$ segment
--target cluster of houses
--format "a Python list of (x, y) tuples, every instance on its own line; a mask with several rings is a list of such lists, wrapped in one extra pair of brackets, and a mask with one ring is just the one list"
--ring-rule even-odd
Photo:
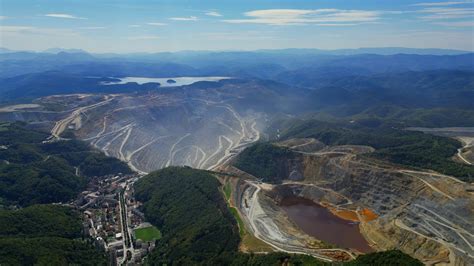
[[(92, 179), (88, 186), (87, 190), (82, 192), (75, 204), (83, 213), (83, 218), (84, 234), (93, 239), (96, 246), (109, 254), (111, 262), (116, 262), (116, 264), (136, 264), (141, 262), (146, 255), (154, 249), (155, 245), (154, 241), (146, 242), (136, 238), (133, 233), (135, 228), (142, 226), (146, 224), (144, 215), (139, 209), (140, 203), (133, 198), (133, 192), (131, 184), (137, 179), (137, 175), (122, 175), (118, 175), (101, 177)], [(123, 192), (125, 206), (120, 206), (120, 201), (119, 197), (121, 192)], [(126, 213), (126, 217), (121, 217), (122, 213)], [(121, 224), (125, 223), (125, 229)]]

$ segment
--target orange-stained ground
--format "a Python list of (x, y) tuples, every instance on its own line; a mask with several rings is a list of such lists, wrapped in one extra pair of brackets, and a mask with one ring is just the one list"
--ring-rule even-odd
[(374, 212), (369, 209), (364, 209), (360, 211), (360, 215), (363, 216), (365, 221), (368, 222), (374, 220), (378, 218), (378, 215), (374, 213)]
[(333, 208), (335, 207), (326, 206), (332, 213), (340, 218), (351, 221), (355, 222), (359, 222), (360, 221), (359, 217), (363, 217), (361, 218), (366, 222), (368, 222), (374, 220), (378, 218), (378, 217), (379, 216), (369, 209), (363, 209), (358, 212), (351, 210), (344, 210)]
[(340, 210), (332, 209), (332, 208), (330, 209), (332, 213), (340, 218), (351, 221), (358, 222), (359, 220), (359, 219), (356, 212), (355, 211), (347, 210)]

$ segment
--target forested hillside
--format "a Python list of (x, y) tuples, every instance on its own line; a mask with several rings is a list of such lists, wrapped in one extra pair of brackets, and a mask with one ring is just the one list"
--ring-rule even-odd
[(220, 192), (218, 180), (206, 172), (187, 168), (172, 167), (155, 172), (139, 180), (135, 186), (136, 198), (144, 203), (144, 212), (148, 220), (159, 228), (164, 236), (157, 243), (157, 248), (149, 258), (150, 264), (174, 264), (187, 265), (199, 263), (206, 264), (215, 264), (220, 260), (230, 256), (236, 251), (239, 241), (238, 230), (232, 216), (228, 210)]
[(93, 246), (89, 243), (81, 239), (82, 231), (82, 225), (79, 213), (67, 207), (48, 205), (34, 205), (23, 209), (15, 210), (0, 210), (0, 265), (65, 265), (69, 264), (92, 265), (105, 265), (106, 261), (105, 254), (100, 252)]
[[(87, 240), (83, 239), (82, 225), (80, 213), (68, 207), (56, 205), (35, 205), (37, 204), (65, 202), (75, 199), (78, 193), (83, 190), (87, 182), (91, 177), (117, 173), (131, 173), (127, 165), (114, 158), (110, 158), (95, 150), (85, 143), (77, 140), (59, 141), (50, 143), (44, 142), (50, 134), (30, 129), (26, 123), (14, 123), (2, 122), (0, 128), (0, 265), (66, 265), (70, 264), (89, 265), (105, 265), (107, 261), (105, 254), (101, 252)], [(26, 208), (15, 209), (15, 206), (21, 206)]]
[(265, 142), (254, 144), (254, 145), (244, 150), (238, 157), (234, 165), (238, 168), (255, 176), (263, 179), (264, 182), (278, 182), (287, 177), (282, 175), (285, 171), (285, 162), (294, 158), (295, 157), (295, 153), (288, 149), (283, 147), (279, 147)]
[(20, 237), (56, 237), (77, 238), (81, 237), (82, 224), (78, 212), (68, 207), (49, 205), (33, 205), (28, 207), (16, 210), (0, 210), (0, 237), (9, 237), (13, 236)]
[(390, 251), (368, 254), (359, 256), (356, 260), (347, 263), (344, 265), (351, 266), (379, 265), (415, 266), (421, 266), (424, 264), (419, 261), (407, 255), (400, 251), (396, 250), (390, 250)]
[(83, 142), (75, 140), (43, 143), (49, 135), (45, 133), (29, 129), (25, 123), (0, 123), (0, 204), (7, 205), (18, 205), (25, 206), (42, 203), (65, 202), (74, 198), (83, 188), (90, 177), (118, 173), (130, 173), (131, 171), (126, 164), (114, 158), (107, 157), (98, 151), (94, 150)]
[[(474, 166), (470, 166), (454, 162), (451, 158), (461, 146), (460, 142), (451, 138), (436, 136), (419, 132), (398, 129), (391, 127), (384, 126), (376, 127), (369, 127), (358, 124), (342, 123), (333, 123), (316, 120), (291, 120), (284, 123), (280, 123), (274, 127), (281, 128), (281, 134), (280, 139), (299, 138), (309, 137), (317, 139), (328, 145), (344, 145), (348, 144), (359, 145), (367, 145), (376, 149), (376, 152), (366, 155), (372, 157), (407, 166), (434, 170), (444, 174), (452, 175), (467, 181), (472, 181), (474, 177)], [(252, 161), (252, 158), (246, 160)]]

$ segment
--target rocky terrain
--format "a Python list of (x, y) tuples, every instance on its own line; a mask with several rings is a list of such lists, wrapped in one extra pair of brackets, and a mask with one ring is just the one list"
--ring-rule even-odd
[(77, 129), (77, 134), (82, 138), (110, 155), (128, 162), (136, 169), (146, 172), (172, 165), (186, 165), (203, 169), (211, 169), (247, 144), (259, 139), (259, 132), (257, 126), (258, 114), (241, 115), (230, 105), (225, 103), (195, 99), (186, 101), (172, 97), (159, 95), (134, 97), (124, 96), (116, 97), (112, 103), (92, 113), (89, 119), (85, 121)]
[[(90, 143), (107, 154), (129, 163), (130, 167), (139, 172), (147, 172), (173, 165), (185, 165), (203, 169), (212, 169), (226, 161), (250, 144), (260, 139), (269, 113), (286, 110), (296, 105), (289, 92), (261, 81), (198, 82), (193, 85), (140, 93), (118, 94), (82, 94), (49, 96), (36, 100), (33, 109), (3, 108), (0, 112), (0, 119), (5, 120), (35, 121), (36, 126), (51, 131), (52, 139), (67, 138), (70, 133)], [(286, 104), (277, 104), (284, 101)]]
[[(248, 80), (227, 80), (216, 82), (199, 82), (189, 86), (120, 94), (77, 94), (49, 96), (35, 100), (32, 104), (0, 108), (0, 120), (20, 120), (33, 122), (34, 127), (52, 132), (49, 141), (76, 136), (112, 156), (127, 162), (132, 169), (143, 173), (173, 165), (187, 165), (195, 168), (219, 170), (241, 179), (233, 188), (234, 202), (249, 232), (273, 249), (293, 253), (306, 253), (326, 261), (344, 261), (355, 257), (359, 251), (329, 245), (305, 233), (285, 215), (279, 203), (286, 197), (295, 196), (311, 200), (325, 207), (337, 216), (359, 223), (359, 229), (374, 250), (400, 249), (428, 264), (468, 265), (474, 263), (474, 234), (472, 230), (474, 207), (472, 185), (435, 172), (409, 169), (363, 156), (374, 151), (373, 147), (350, 145), (328, 146), (313, 138), (291, 139), (275, 144), (292, 150), (293, 157), (278, 162), (276, 176), (279, 182), (271, 184), (262, 183), (261, 177), (249, 175), (230, 165), (236, 155), (256, 141), (266, 137), (264, 133), (273, 115), (289, 116), (305, 106), (305, 90), (295, 91), (271, 82)], [(468, 134), (448, 135), (462, 140), (465, 146), (459, 150), (455, 160), (467, 164), (472, 163), (472, 131)]]
[[(309, 253), (327, 258), (334, 258), (334, 254), (328, 256), (323, 253), (328, 250), (306, 235), (287, 219), (278, 205), (279, 201), (290, 196), (303, 197), (325, 206), (335, 214), (346, 219), (358, 221), (360, 231), (375, 250), (399, 249), (429, 264), (471, 265), (474, 261), (473, 249), (474, 235), (472, 228), (474, 213), (474, 202), (470, 185), (454, 178), (433, 172), (410, 170), (368, 159), (362, 154), (372, 151), (371, 147), (359, 146), (347, 146), (321, 147), (316, 140), (307, 139), (286, 141), (278, 145), (293, 147), (297, 155), (287, 164), (286, 179), (280, 184), (267, 184), (248, 180), (245, 188), (241, 188), (240, 209), (249, 226), (263, 240), (279, 249), (290, 250), (310, 250)], [(314, 149), (307, 148), (302, 151), (305, 143)], [(351, 255), (355, 251), (347, 250), (346, 254)]]

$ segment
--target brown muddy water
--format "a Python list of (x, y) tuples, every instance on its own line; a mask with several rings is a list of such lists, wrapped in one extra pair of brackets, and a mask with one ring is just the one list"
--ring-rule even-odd
[(338, 217), (333, 214), (326, 208), (307, 199), (299, 197), (290, 197), (282, 200), (280, 205), (287, 214), (291, 221), (293, 221), (301, 230), (317, 239), (322, 240), (328, 243), (333, 244), (339, 247), (355, 249), (361, 252), (366, 253), (374, 251), (369, 245), (359, 230), (358, 224)]

